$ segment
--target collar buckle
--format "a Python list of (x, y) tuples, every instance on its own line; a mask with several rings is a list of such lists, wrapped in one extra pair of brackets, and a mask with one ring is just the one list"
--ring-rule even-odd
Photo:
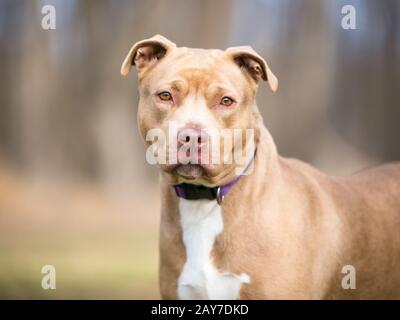
[(224, 198), (224, 196), (225, 195), (221, 194), (221, 187), (218, 187), (217, 190), (216, 195), (216, 199), (218, 204), (221, 205), (222, 202)]

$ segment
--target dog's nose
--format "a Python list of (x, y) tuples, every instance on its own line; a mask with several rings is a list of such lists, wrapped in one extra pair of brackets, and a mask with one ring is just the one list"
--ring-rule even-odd
[(208, 140), (208, 136), (207, 132), (203, 129), (191, 128), (184, 128), (178, 131), (178, 141), (180, 145), (181, 145), (192, 143), (196, 143), (198, 147), (199, 146), (206, 144)]

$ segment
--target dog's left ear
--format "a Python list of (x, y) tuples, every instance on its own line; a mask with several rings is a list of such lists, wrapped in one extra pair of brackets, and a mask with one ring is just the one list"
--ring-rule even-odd
[(250, 75), (252, 79), (258, 83), (261, 78), (265, 81), (268, 81), (269, 85), (273, 92), (277, 91), (278, 85), (278, 80), (274, 74), (273, 74), (265, 60), (258, 54), (249, 46), (242, 46), (240, 47), (233, 47), (226, 49), (226, 53), (230, 56), (237, 65)]
[(164, 57), (168, 52), (176, 47), (175, 43), (160, 35), (156, 35), (151, 38), (140, 41), (136, 43), (132, 46), (122, 64), (120, 73), (124, 76), (128, 75), (132, 66), (135, 65), (139, 76), (140, 77), (146, 69)]

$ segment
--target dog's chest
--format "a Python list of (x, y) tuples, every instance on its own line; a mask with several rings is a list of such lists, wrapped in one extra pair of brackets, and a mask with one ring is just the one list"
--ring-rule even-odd
[(216, 269), (211, 259), (211, 253), (215, 239), (223, 230), (223, 224), (221, 208), (216, 201), (204, 200), (191, 200), (179, 199), (179, 206), (184, 245), (186, 250), (186, 261), (181, 274), (178, 280), (178, 297), (181, 299), (235, 299), (239, 298), (239, 292), (243, 283), (249, 283), (250, 279), (248, 275), (244, 274), (238, 275), (233, 274), (228, 271), (221, 272)]

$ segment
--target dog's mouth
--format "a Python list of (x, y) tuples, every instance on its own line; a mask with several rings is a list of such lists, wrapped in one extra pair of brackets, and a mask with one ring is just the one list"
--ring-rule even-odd
[[(193, 154), (190, 154), (189, 150), (183, 151), (179, 150), (177, 155), (178, 165), (175, 170), (177, 174), (184, 178), (189, 179), (193, 179), (201, 177), (207, 174), (207, 167), (209, 167), (208, 159), (204, 155), (201, 149), (197, 149)], [(190, 157), (190, 161), (188, 162), (186, 157)]]
[(205, 170), (202, 165), (198, 164), (181, 164), (177, 166), (175, 170), (177, 174), (185, 178), (189, 179), (193, 179), (198, 178), (204, 175), (205, 175)]
[(213, 175), (216, 166), (210, 163), (208, 156), (207, 156), (199, 150), (191, 155), (190, 156), (189, 150), (184, 150), (186, 151), (179, 150), (177, 154), (177, 163), (173, 164), (164, 164), (160, 165), (162, 170), (168, 173), (174, 174), (185, 179), (191, 180), (202, 177)]
[(194, 180), (200, 178), (209, 178), (215, 176), (218, 172), (217, 167), (212, 165), (202, 164), (192, 164), (194, 163), (183, 164), (177, 163), (179, 164), (168, 164), (160, 165), (161, 170), (177, 178), (181, 178), (185, 180)]

